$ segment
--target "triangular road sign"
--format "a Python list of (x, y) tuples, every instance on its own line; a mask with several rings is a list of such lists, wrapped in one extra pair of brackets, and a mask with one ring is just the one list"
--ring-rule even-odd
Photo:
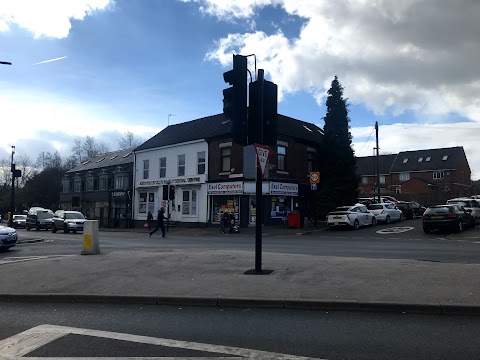
[(254, 144), (257, 156), (257, 162), (261, 169), (262, 178), (264, 178), (265, 171), (268, 160), (269, 152), (270, 150), (268, 146), (259, 144)]

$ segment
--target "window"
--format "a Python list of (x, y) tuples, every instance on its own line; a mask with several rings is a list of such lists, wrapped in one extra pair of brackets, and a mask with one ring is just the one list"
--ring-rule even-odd
[(128, 187), (128, 179), (127, 177), (122, 175), (123, 176), (119, 176), (115, 177), (115, 189), (124, 189)]
[(363, 184), (367, 184), (368, 182), (368, 177), (362, 177), (362, 182)]
[(184, 215), (196, 215), (197, 205), (197, 190), (183, 190), (182, 213)]
[(92, 191), (93, 189), (93, 178), (90, 178), (86, 180), (86, 190), (88, 191)]
[(379, 178), (380, 184), (385, 184), (386, 180), (385, 179), (385, 175), (380, 175)]
[(448, 155), (444, 155), (446, 156), (443, 156), (442, 160), (445, 161), (448, 159)]
[(221, 171), (224, 172), (230, 172), (231, 168), (230, 163), (231, 165), (231, 147), (226, 147), (221, 149)]
[(429, 162), (431, 159), (431, 157), (428, 157), (424, 160), (427, 162)]
[(166, 157), (163, 157), (159, 158), (159, 177), (162, 178), (166, 177)]
[(396, 187), (395, 190), (395, 194), (401, 194), (401, 188), (400, 187)]
[(178, 155), (178, 176), (185, 176), (185, 154), (181, 154), (183, 155)]
[(147, 211), (147, 194), (146, 192), (142, 192), (140, 193), (139, 194), (139, 213), (146, 213)]
[(105, 178), (100, 178), (100, 190), (107, 190), (107, 178), (103, 177)]
[(406, 181), (410, 180), (410, 174), (407, 172), (403, 172), (405, 173), (400, 173), (399, 176), (399, 180), (402, 181)]
[(418, 160), (418, 162), (422, 162), (423, 161), (423, 157), (420, 157)]
[(81, 180), (75, 180), (74, 187), (74, 191), (76, 192), (80, 192), (81, 190)]
[(205, 174), (205, 151), (201, 151), (203, 152), (197, 152), (197, 174)]
[(408, 158), (405, 158), (403, 161), (404, 164), (408, 162)]
[(307, 152), (307, 167), (308, 173), (312, 172), (314, 167), (315, 155), (315, 154), (316, 153), (308, 151), (310, 152)]
[(66, 193), (70, 192), (70, 180), (63, 180), (63, 192)]
[(143, 160), (143, 179), (148, 179), (149, 177), (149, 160), (147, 159), (148, 160)]
[(277, 166), (278, 170), (282, 171), (286, 171), (286, 147), (284, 146), (277, 146), (278, 162)]
[(433, 179), (443, 179), (444, 177), (444, 172), (442, 171), (434, 171), (433, 174)]

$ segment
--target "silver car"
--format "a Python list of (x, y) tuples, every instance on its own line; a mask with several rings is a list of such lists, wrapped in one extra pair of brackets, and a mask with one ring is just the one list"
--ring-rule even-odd
[(374, 214), (378, 222), (383, 222), (388, 224), (392, 221), (402, 221), (404, 218), (403, 212), (397, 208), (394, 203), (382, 203), (380, 204), (372, 204), (368, 206), (368, 210), (373, 214)]
[(52, 231), (54, 234), (58, 230), (63, 230), (65, 234), (71, 231), (74, 233), (78, 231), (83, 231), (85, 219), (84, 215), (80, 212), (76, 211), (71, 211), (57, 210), (53, 218)]
[(16, 230), (10, 227), (4, 226), (0, 226), (0, 250), (6, 250), (16, 245), (18, 239), (17, 235)]

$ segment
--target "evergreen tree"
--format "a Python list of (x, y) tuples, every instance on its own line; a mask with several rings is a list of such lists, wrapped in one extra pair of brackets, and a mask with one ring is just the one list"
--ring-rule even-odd
[(325, 123), (324, 128), (324, 138), (321, 148), (321, 157), (320, 161), (321, 181), (317, 194), (316, 202), (317, 206), (317, 214), (323, 217), (337, 206), (348, 205), (356, 203), (358, 196), (358, 191), (359, 177), (356, 173), (356, 160), (354, 156), (354, 152), (351, 146), (352, 140), (349, 123), (347, 100), (343, 98), (343, 89), (336, 75), (328, 92), (326, 103), (327, 112), (324, 118)]

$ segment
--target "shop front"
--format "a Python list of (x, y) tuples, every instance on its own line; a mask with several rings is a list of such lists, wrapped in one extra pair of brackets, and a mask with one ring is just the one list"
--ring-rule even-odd
[[(237, 182), (213, 183), (208, 183), (208, 192), (210, 212), (209, 219), (212, 224), (219, 224), (222, 215), (224, 211), (233, 212), (238, 223), (242, 226), (255, 226), (257, 214), (256, 209), (255, 182), (251, 181), (235, 181)], [(298, 203), (296, 199), (298, 196), (298, 184), (294, 183), (287, 183), (263, 181), (262, 186), (264, 217), (263, 215), (265, 225), (281, 224), (287, 217), (287, 213), (298, 208)]]
[[(110, 193), (110, 204), (109, 208), (111, 212), (109, 217), (110, 221), (109, 227), (116, 227), (127, 228), (131, 226), (131, 192), (128, 190), (112, 190)], [(101, 207), (95, 208), (96, 216), (101, 217)]]

